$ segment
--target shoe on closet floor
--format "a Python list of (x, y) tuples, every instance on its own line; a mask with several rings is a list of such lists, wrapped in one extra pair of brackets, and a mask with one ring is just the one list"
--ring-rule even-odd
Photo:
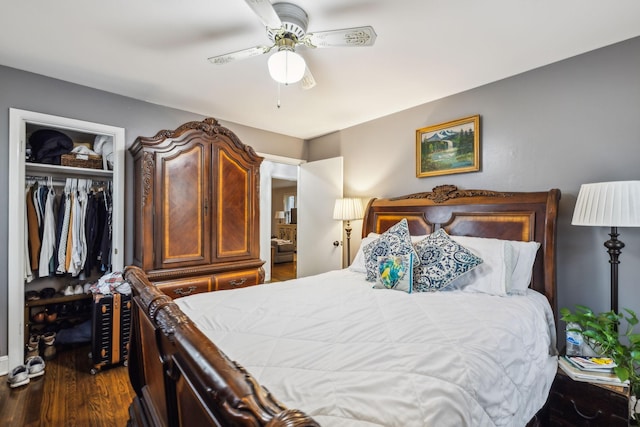
[(48, 323), (52, 323), (56, 321), (58, 314), (58, 305), (56, 304), (50, 304), (45, 307), (45, 321)]
[(45, 371), (45, 363), (42, 357), (36, 356), (27, 359), (25, 364), (27, 371), (28, 378), (33, 378), (38, 377), (44, 375)]
[(45, 313), (43, 310), (32, 315), (32, 321), (35, 323), (43, 323), (45, 320)]
[(15, 388), (29, 383), (30, 379), (28, 375), (28, 371), (25, 365), (19, 365), (10, 372), (7, 380), (11, 388)]
[(50, 287), (47, 287), (40, 290), (40, 294), (39, 294), (41, 299), (46, 299), (54, 297), (56, 293), (56, 291), (54, 288)]
[(28, 359), (32, 357), (39, 356), (39, 348), (40, 336), (35, 334), (34, 334), (32, 335), (31, 335), (27, 344), (27, 349), (26, 358)]
[(43, 354), (45, 360), (50, 360), (55, 358), (57, 352), (54, 344), (55, 340), (56, 332), (47, 332), (41, 336), (44, 343), (44, 347)]
[(39, 300), (40, 298), (39, 292), (35, 291), (27, 291), (26, 294), (26, 300), (28, 301), (32, 301)]
[(68, 285), (65, 289), (63, 293), (65, 296), (69, 296), (74, 295), (74, 288), (72, 285)]
[(74, 293), (75, 295), (79, 295), (84, 293), (84, 289), (83, 285), (79, 284), (76, 284), (74, 289)]

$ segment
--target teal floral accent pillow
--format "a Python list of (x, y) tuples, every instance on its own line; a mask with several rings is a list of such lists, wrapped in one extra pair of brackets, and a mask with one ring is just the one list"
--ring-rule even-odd
[(411, 293), (413, 285), (413, 254), (401, 256), (383, 256), (378, 258), (377, 269), (377, 279), (374, 288), (381, 289), (392, 289)]
[(461, 245), (451, 239), (443, 229), (439, 229), (415, 245), (418, 256), (419, 264), (414, 269), (414, 291), (419, 292), (430, 292), (444, 289), (456, 279), (483, 263), (483, 260)]
[(414, 266), (419, 264), (417, 253), (412, 244), (407, 221), (405, 217), (401, 221), (394, 225), (382, 234), (379, 238), (363, 247), (364, 257), (365, 255), (366, 281), (375, 281), (377, 277), (378, 262), (378, 258), (392, 255), (397, 256), (412, 254), (414, 255)]

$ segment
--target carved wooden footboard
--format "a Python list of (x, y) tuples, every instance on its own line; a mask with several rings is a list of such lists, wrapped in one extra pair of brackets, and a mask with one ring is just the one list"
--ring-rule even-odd
[(137, 267), (127, 267), (124, 276), (131, 284), (134, 294), (133, 316), (129, 358), (129, 375), (137, 396), (130, 407), (131, 425), (154, 426), (318, 426), (316, 422), (301, 411), (284, 407), (241, 366), (232, 361), (198, 330), (173, 301), (149, 282), (144, 272)]

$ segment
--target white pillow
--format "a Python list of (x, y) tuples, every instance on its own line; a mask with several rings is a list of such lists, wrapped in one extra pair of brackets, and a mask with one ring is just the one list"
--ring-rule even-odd
[(511, 278), (511, 274), (513, 270), (512, 256), (512, 247), (503, 240), (488, 238), (483, 238), (451, 235), (450, 238), (468, 249), (476, 255), (482, 258), (484, 262), (466, 275), (453, 282), (452, 287), (456, 289), (461, 289), (468, 292), (479, 292), (503, 296), (507, 295), (508, 283)]
[(511, 278), (510, 285), (507, 289), (507, 293), (512, 294), (524, 294), (529, 286), (532, 276), (532, 270), (535, 260), (537, 252), (540, 246), (539, 242), (508, 241), (506, 242), (512, 247), (513, 253), (513, 264), (514, 268)]
[(466, 247), (482, 258), (485, 262), (473, 271), (466, 277), (461, 278), (453, 284), (458, 289), (474, 292), (481, 292), (499, 295), (524, 294), (531, 281), (532, 269), (539, 246), (539, 242), (529, 242), (465, 236), (449, 236), (454, 240)]
[(371, 232), (366, 237), (362, 239), (360, 246), (350, 266), (348, 267), (350, 271), (366, 273), (365, 256), (363, 251), (363, 247), (379, 238), (381, 234)]

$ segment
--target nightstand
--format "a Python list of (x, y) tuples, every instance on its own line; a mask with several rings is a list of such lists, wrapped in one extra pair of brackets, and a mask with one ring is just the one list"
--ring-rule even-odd
[(574, 381), (559, 368), (549, 395), (549, 410), (550, 426), (600, 426), (605, 427), (628, 426), (628, 388), (596, 384), (585, 382)]

